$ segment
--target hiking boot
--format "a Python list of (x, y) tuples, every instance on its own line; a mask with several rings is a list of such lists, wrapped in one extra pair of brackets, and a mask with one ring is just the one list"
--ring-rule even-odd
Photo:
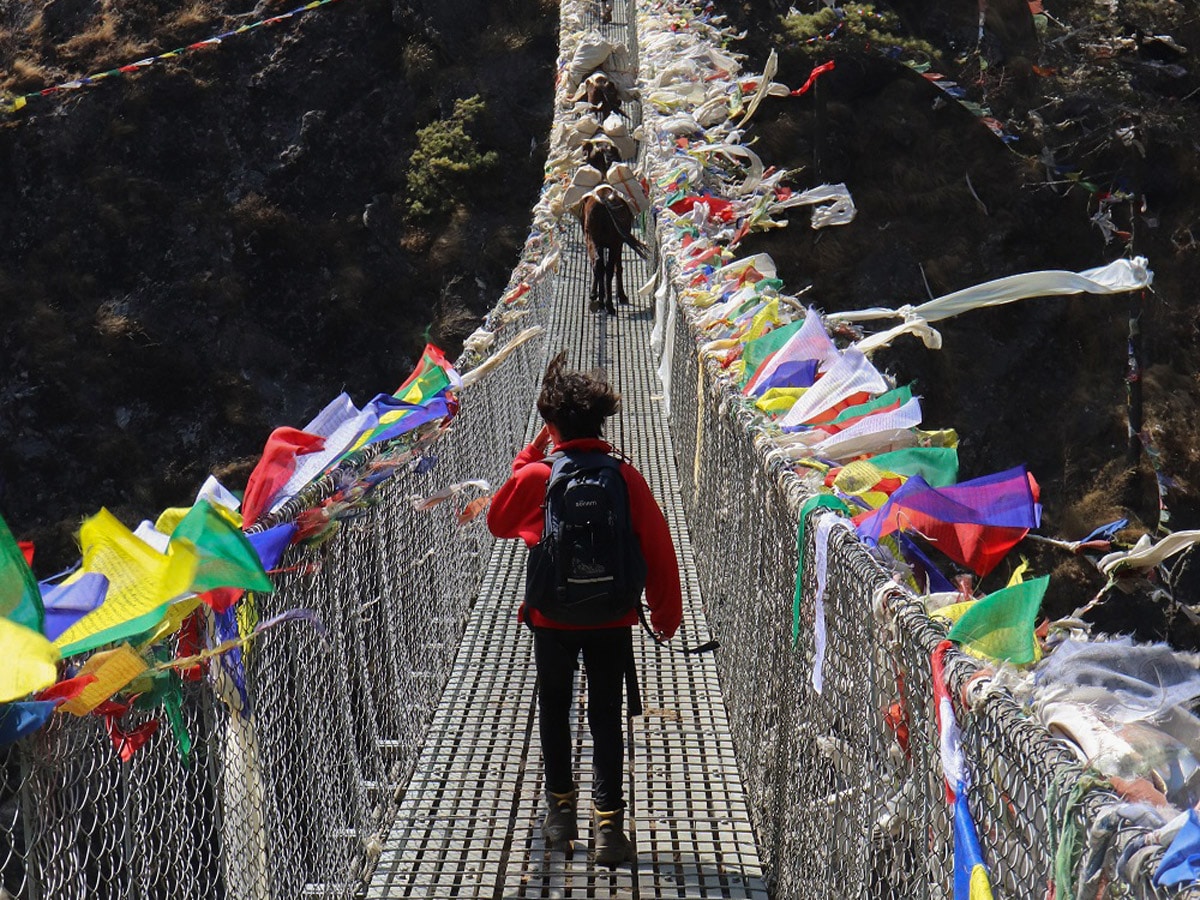
[(635, 859), (633, 847), (623, 831), (624, 810), (604, 811), (596, 809), (594, 813), (594, 838), (595, 860), (597, 864), (613, 867), (625, 862), (631, 862)]
[(543, 839), (550, 845), (565, 845), (578, 839), (578, 829), (576, 817), (577, 797), (577, 788), (565, 793), (555, 793), (547, 790), (545, 794), (548, 808), (542, 827)]

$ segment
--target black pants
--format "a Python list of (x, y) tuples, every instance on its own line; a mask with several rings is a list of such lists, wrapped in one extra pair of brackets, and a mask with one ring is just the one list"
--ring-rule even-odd
[(580, 630), (540, 628), (534, 628), (535, 660), (539, 679), (540, 735), (545, 767), (545, 786), (551, 792), (564, 793), (574, 789), (569, 713), (574, 700), (574, 674), (581, 652), (588, 685), (588, 721), (593, 743), (594, 802), (598, 809), (606, 811), (624, 808), (623, 791), (623, 737), (622, 702), (626, 671), (632, 660), (632, 629), (628, 627)]

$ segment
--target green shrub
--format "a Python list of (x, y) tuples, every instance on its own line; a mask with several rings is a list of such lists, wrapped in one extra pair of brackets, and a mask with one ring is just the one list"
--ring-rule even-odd
[(417, 147), (411, 157), (407, 175), (409, 213), (418, 217), (447, 214), (460, 202), (466, 199), (473, 185), (489, 176), (500, 160), (496, 151), (480, 152), (471, 130), (485, 112), (484, 100), (477, 95), (469, 98), (456, 100), (452, 114), (447, 118), (436, 121), (417, 131)]
[(903, 35), (903, 29), (899, 18), (891, 11), (880, 11), (870, 4), (853, 4), (837, 9), (826, 7), (813, 14), (791, 13), (782, 18), (783, 29), (788, 38), (798, 43), (812, 43), (833, 54), (860, 53), (870, 50), (880, 51), (899, 50), (904, 57), (931, 60), (938, 58), (938, 53), (928, 42)]

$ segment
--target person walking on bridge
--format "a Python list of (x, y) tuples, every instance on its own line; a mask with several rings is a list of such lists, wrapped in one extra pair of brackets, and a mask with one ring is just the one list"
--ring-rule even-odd
[(620, 398), (602, 372), (568, 371), (565, 351), (549, 362), (537, 404), (545, 425), (531, 443), (516, 455), (509, 480), (494, 494), (487, 516), (488, 527), (497, 538), (521, 538), (530, 549), (525, 597), (517, 615), (532, 628), (538, 684), (539, 722), (548, 810), (542, 826), (547, 843), (571, 852), (577, 835), (578, 788), (574, 780), (569, 715), (574, 698), (574, 673), (582, 654), (588, 694), (588, 721), (593, 743), (594, 804), (593, 835), (596, 863), (613, 866), (633, 859), (633, 849), (624, 831), (622, 691), (627, 682), (634, 687), (632, 632), (638, 623), (643, 584), (652, 628), (661, 641), (673, 637), (681, 622), (682, 602), (678, 561), (667, 523), (643, 476), (602, 437), (604, 421), (618, 411)]

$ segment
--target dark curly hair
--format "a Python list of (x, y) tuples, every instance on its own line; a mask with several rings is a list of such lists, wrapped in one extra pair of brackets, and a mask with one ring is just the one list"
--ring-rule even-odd
[(566, 369), (566, 354), (563, 350), (549, 362), (536, 405), (543, 419), (557, 428), (563, 441), (585, 438), (596, 438), (601, 436), (605, 419), (615, 414), (620, 409), (620, 396), (609, 383), (602, 369), (586, 373)]

